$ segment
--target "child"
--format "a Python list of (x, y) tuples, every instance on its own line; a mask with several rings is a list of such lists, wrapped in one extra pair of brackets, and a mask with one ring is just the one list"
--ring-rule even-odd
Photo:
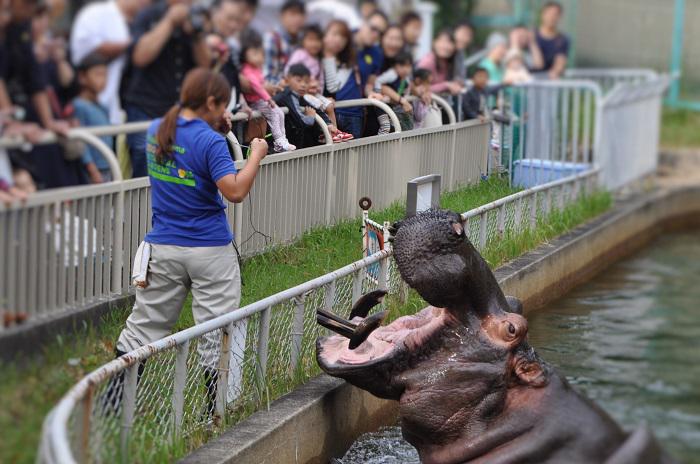
[(251, 89), (250, 93), (243, 92), (244, 97), (252, 109), (261, 112), (270, 127), (274, 142), (273, 148), (277, 152), (292, 151), (297, 148), (287, 140), (285, 129), (284, 112), (278, 107), (270, 95), (265, 89), (262, 71), (264, 60), (264, 53), (260, 36), (250, 30), (243, 42), (241, 52), (241, 61), (243, 65), (241, 74), (249, 83)]
[[(399, 119), (402, 131), (413, 129), (413, 116), (412, 118), (413, 107), (406, 98), (410, 93), (410, 77), (413, 62), (411, 54), (403, 50), (393, 59), (394, 65), (378, 77), (375, 81), (375, 91), (389, 98), (392, 108)], [(389, 116), (383, 113), (377, 117), (380, 125), (378, 134), (388, 134), (391, 128)]]
[(523, 54), (518, 48), (511, 48), (506, 54), (504, 58), (505, 72), (503, 82), (510, 84), (518, 84), (530, 82), (533, 78), (525, 65)]
[(317, 110), (304, 99), (310, 80), (310, 70), (300, 62), (289, 67), (285, 79), (287, 85), (283, 91), (275, 95), (274, 100), (280, 107), (288, 107), (289, 111), (285, 123), (286, 130), (295, 145), (304, 147), (317, 145), (320, 139), (315, 120), (316, 113), (328, 124), (330, 132), (336, 134), (333, 138), (334, 143), (343, 141), (328, 117), (322, 110)]
[(292, 65), (298, 64), (302, 64), (309, 70), (310, 74), (309, 83), (304, 98), (317, 112), (322, 112), (326, 113), (333, 127), (332, 133), (335, 140), (338, 135), (341, 140), (349, 140), (353, 138), (352, 134), (341, 131), (337, 129), (337, 122), (335, 114), (334, 101), (323, 96), (322, 91), (325, 85), (324, 76), (320, 60), (323, 46), (322, 41), (323, 34), (320, 28), (315, 25), (310, 25), (304, 29), (300, 48), (291, 55), (284, 73), (288, 74)]
[(474, 71), (472, 77), (473, 86), (466, 93), (463, 102), (463, 110), (466, 120), (475, 119), (483, 120), (489, 117), (493, 120), (491, 126), (491, 143), (490, 141), (493, 169), (500, 170), (503, 166), (501, 158), (499, 154), (501, 151), (501, 135), (503, 132), (503, 125), (510, 123), (510, 119), (499, 111), (489, 111), (487, 104), (488, 97), (496, 94), (505, 86), (502, 84), (488, 86), (489, 78), (489, 73), (485, 68), (477, 67)]
[[(85, 127), (110, 125), (109, 111), (98, 103), (98, 96), (106, 86), (107, 80), (107, 60), (97, 53), (90, 53), (77, 65), (78, 77), (78, 82), (80, 86), (80, 93), (72, 102), (74, 112), (73, 116), (79, 121), (80, 125)], [(91, 183), (99, 183), (112, 181), (112, 175), (109, 163), (97, 149), (88, 145), (81, 159), (90, 179)], [(113, 138), (109, 136), (101, 136), (102, 141), (109, 147), (113, 147)]]
[[(432, 73), (428, 70), (424, 68), (419, 68), (414, 71), (413, 78), (413, 82), (411, 88), (411, 93), (417, 97), (413, 104), (414, 129), (418, 129), (426, 127), (426, 118), (433, 108), (431, 87), (432, 81)], [(441, 123), (441, 115), (439, 117)]]
[(473, 72), (471, 77), (473, 85), (464, 95), (462, 110), (466, 120), (479, 119), (487, 117), (487, 100), (489, 96), (497, 94), (504, 85), (488, 85), (489, 79), (489, 73), (484, 67), (477, 67)]

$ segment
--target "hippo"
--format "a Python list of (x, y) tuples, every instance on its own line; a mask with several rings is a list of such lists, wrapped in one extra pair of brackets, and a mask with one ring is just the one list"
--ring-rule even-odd
[[(397, 222), (393, 231), (394, 257), (401, 276), (430, 306), (413, 315), (401, 317), (387, 325), (379, 324), (386, 314), (372, 315), (368, 324), (358, 315), (348, 322), (336, 316), (337, 325), (322, 324), (341, 334), (318, 338), (316, 354), (318, 363), (327, 374), (340, 378), (378, 397), (397, 401), (403, 437), (415, 447), (423, 463), (609, 463), (674, 463), (659, 445), (650, 429), (644, 425), (630, 433), (626, 432), (604, 411), (576, 390), (534, 351), (527, 341), (528, 326), (518, 299), (504, 295), (488, 265), (467, 238), (460, 215), (446, 210), (430, 210)], [(342, 324), (349, 324), (345, 330), (335, 330)]]

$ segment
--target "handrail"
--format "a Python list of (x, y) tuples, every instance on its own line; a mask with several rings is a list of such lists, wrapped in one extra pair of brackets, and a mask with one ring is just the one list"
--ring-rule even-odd
[(363, 99), (337, 100), (335, 103), (335, 109), (362, 106), (374, 106), (385, 112), (389, 117), (396, 133), (401, 133), (401, 128), (400, 123), (395, 113), (387, 103), (377, 99), (361, 98)]
[[(152, 122), (148, 121), (130, 122), (122, 124), (99, 126), (72, 128), (68, 133), (68, 138), (80, 140), (98, 150), (107, 160), (114, 180), (120, 182), (123, 178), (115, 152), (98, 137), (146, 132)], [(0, 148), (30, 150), (33, 144), (21, 137), (0, 137)], [(231, 131), (226, 136), (233, 146), (234, 160), (244, 160), (240, 142)], [(233, 115), (232, 122), (241, 122), (264, 117), (259, 111), (253, 111), (250, 117), (244, 112), (238, 112)], [(325, 145), (332, 145), (333, 143), (328, 126), (320, 116), (316, 115), (315, 122), (321, 128), (326, 140)], [(35, 145), (44, 145), (58, 142), (59, 136), (47, 130), (45, 134)], [(288, 114), (288, 108), (282, 108), (284, 112)]]
[[(447, 115), (449, 124), (457, 124), (457, 118), (455, 113), (449, 102), (437, 94), (433, 93), (432, 92), (431, 97), (434, 102), (444, 110)], [(418, 96), (409, 96), (407, 99), (410, 101), (418, 100)]]

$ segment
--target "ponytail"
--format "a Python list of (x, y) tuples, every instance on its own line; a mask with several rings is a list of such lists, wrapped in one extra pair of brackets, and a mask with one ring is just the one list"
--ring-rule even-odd
[(177, 120), (182, 105), (178, 103), (171, 108), (162, 119), (157, 131), (156, 137), (157, 145), (155, 152), (155, 156), (157, 164), (164, 164), (167, 158), (172, 159), (172, 147), (175, 141), (175, 134), (177, 126)]
[(175, 143), (178, 116), (184, 107), (196, 111), (205, 105), (209, 97), (213, 97), (216, 103), (229, 103), (231, 96), (231, 89), (226, 79), (220, 74), (205, 68), (194, 68), (185, 77), (180, 95), (180, 101), (169, 110), (162, 119), (156, 134), (156, 140), (155, 159), (158, 164), (163, 164), (168, 160), (173, 159), (173, 147)]

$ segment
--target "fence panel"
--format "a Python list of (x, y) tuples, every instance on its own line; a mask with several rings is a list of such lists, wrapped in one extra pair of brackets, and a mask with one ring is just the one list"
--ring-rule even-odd
[(602, 134), (599, 158), (600, 164), (603, 168), (603, 179), (608, 188), (615, 190), (654, 172), (657, 166), (661, 112), (663, 96), (670, 83), (669, 77), (663, 77), (652, 81), (637, 83), (619, 83), (604, 98), (602, 106)]
[[(47, 318), (86, 307), (131, 291), (131, 266), (138, 246), (151, 227), (150, 183), (147, 177), (125, 181), (61, 189), (37, 193), (24, 204), (0, 205), (0, 257), (5, 265), (0, 270), (0, 313), (3, 319), (0, 329), (31, 319)], [(264, 159), (250, 196), (240, 205), (229, 204), (226, 213), (243, 255), (259, 253), (270, 245), (288, 242), (315, 226), (332, 224), (359, 215), (357, 200), (368, 195), (379, 209), (404, 196), (406, 182), (416, 176), (434, 173), (452, 176), (450, 164), (458, 160), (454, 174), (458, 183), (475, 182), (486, 150), (487, 124), (470, 122), (378, 137), (373, 137), (335, 145), (327, 145), (270, 156)], [(128, 125), (128, 131), (144, 130), (142, 125)], [(453, 141), (457, 136), (463, 145), (455, 146)], [(237, 161), (237, 167), (242, 167), (246, 161)], [(464, 153), (464, 145), (474, 148)]]

